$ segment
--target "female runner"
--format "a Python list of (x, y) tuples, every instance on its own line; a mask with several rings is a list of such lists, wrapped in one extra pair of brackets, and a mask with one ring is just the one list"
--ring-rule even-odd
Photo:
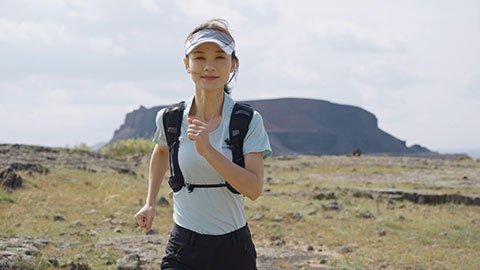
[[(262, 194), (264, 169), (263, 159), (271, 154), (271, 148), (260, 113), (254, 111), (243, 144), (244, 168), (232, 162), (232, 151), (228, 145), (230, 119), (235, 102), (230, 96), (228, 84), (237, 74), (239, 63), (235, 48), (235, 43), (224, 20), (215, 19), (206, 22), (193, 30), (186, 39), (184, 64), (195, 85), (194, 94), (184, 105), (183, 115), (178, 142), (178, 165), (183, 177), (185, 185), (173, 193), (174, 210), (173, 215), (174, 224), (161, 265), (161, 269), (219, 269), (226, 270), (237, 269), (245, 270), (256, 269), (256, 252), (246, 220), (244, 205), (244, 195), (253, 201)], [(156, 197), (169, 161), (169, 152), (163, 120), (164, 108), (158, 112), (156, 120), (157, 129), (153, 139), (156, 144), (152, 154), (150, 163), (148, 192), (145, 206), (133, 217), (146, 232), (151, 228), (155, 213)], [(225, 186), (226, 182), (239, 193), (238, 195)]]

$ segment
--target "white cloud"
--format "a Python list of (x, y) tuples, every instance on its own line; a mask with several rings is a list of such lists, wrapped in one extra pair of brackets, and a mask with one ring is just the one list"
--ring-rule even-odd
[(105, 37), (92, 37), (90, 38), (89, 39), (89, 44), (91, 49), (96, 52), (104, 52), (109, 53), (120, 56), (123, 56), (127, 54), (127, 50), (124, 47), (114, 44), (111, 38)]
[(27, 107), (33, 105), (41, 105), (48, 107), (53, 104), (59, 104), (75, 106), (80, 105), (115, 105), (127, 107), (137, 107), (141, 105), (147, 106), (155, 106), (175, 102), (177, 97), (171, 94), (180, 93), (186, 96), (191, 95), (191, 82), (187, 80), (151, 81), (140, 82), (138, 81), (117, 81), (111, 82), (86, 78), (51, 76), (29, 76), (21, 80), (3, 83), (0, 83), (0, 100), (8, 104), (14, 104)]
[(123, 123), (126, 114), (142, 105), (149, 107), (177, 102), (176, 93), (181, 93), (185, 98), (193, 93), (183, 91), (190, 88), (189, 81), (170, 81), (162, 83), (116, 82), (105, 83), (101, 81), (64, 77), (30, 76), (21, 81), (11, 82), (0, 84), (0, 123), (2, 130), (0, 141), (38, 144), (62, 146), (69, 144), (77, 144), (81, 142), (92, 144), (102, 140), (107, 142), (113, 135), (113, 131)]
[(90, 48), (95, 51), (103, 51), (107, 50), (111, 48), (113, 43), (110, 38), (89, 38)]
[(406, 95), (401, 102), (397, 103), (385, 99), (383, 104), (378, 102), (365, 107), (376, 114), (379, 119), (379, 127), (400, 139), (407, 140), (407, 145), (416, 144), (420, 144), (428, 147), (433, 150), (440, 148), (448, 142), (455, 142), (450, 145), (455, 145), (459, 148), (477, 148), (479, 144), (476, 144), (479, 133), (472, 123), (475, 123), (475, 118), (480, 112), (480, 102), (477, 100), (469, 100), (456, 96), (454, 92), (443, 92), (427, 91), (414, 87), (414, 94)]
[(160, 9), (160, 8), (154, 0), (141, 0), (140, 3), (140, 4), (146, 11), (154, 13), (158, 12)]
[(387, 52), (403, 52), (405, 49), (401, 41), (390, 38), (383, 37), (379, 34), (348, 21), (323, 21), (315, 19), (307, 23), (306, 28), (318, 38), (320, 44), (326, 44), (335, 50), (359, 52), (374, 52), (378, 53)]
[[(92, 144), (102, 140), (108, 140), (113, 136), (113, 132), (124, 119), (126, 113), (133, 109), (133, 107), (128, 108), (122, 106), (106, 105), (101, 106), (91, 105), (72, 106), (60, 103), (58, 104), (50, 104), (47, 109), (44, 104), (39, 104), (31, 106), (19, 106), (15, 104), (8, 104), (0, 106), (0, 116), (2, 127), (2, 142), (38, 144), (56, 146), (64, 146), (68, 144), (77, 144), (81, 142)], [(21, 115), (21, 117), (10, 117), (13, 115)]]
[(412, 70), (412, 68), (408, 69), (407, 67), (395, 66), (399, 64), (391, 60), (387, 62), (383, 61), (371, 61), (367, 64), (355, 66), (351, 68), (350, 77), (354, 82), (372, 87), (376, 87), (382, 90), (385, 88), (394, 89), (399, 89), (408, 87), (412, 85), (425, 83), (429, 81), (417, 71)]
[(77, 20), (83, 20), (91, 22), (96, 22), (102, 17), (102, 13), (101, 8), (97, 5), (98, 1), (90, 0), (74, 1), (76, 0), (40, 0), (38, 4), (37, 9), (43, 10), (47, 9), (51, 12), (54, 12), (61, 15), (65, 15), (67, 18)]
[(40, 19), (51, 21), (57, 21), (70, 22), (74, 21), (89, 22), (97, 22), (101, 19), (105, 12), (111, 11), (107, 9), (102, 9), (101, 4), (110, 2), (110, 4), (116, 3), (121, 1), (106, 1), (84, 0), (80, 1), (72, 0), (37, 0), (33, 1), (27, 0), (17, 0), (15, 1), (0, 1), (0, 17), (11, 18), (16, 18), (26, 20), (36, 21)]
[(116, 82), (112, 83), (108, 83), (98, 88), (91, 90), (89, 98), (99, 100), (113, 99), (115, 102), (125, 104), (139, 105), (142, 104), (142, 105), (151, 100), (158, 100), (158, 96), (150, 89), (143, 85), (136, 82)]
[(175, 1), (176, 9), (179, 12), (184, 14), (175, 14), (173, 15), (179, 19), (184, 19), (184, 16), (188, 16), (190, 21), (198, 20), (196, 24), (199, 24), (207, 20), (215, 18), (228, 18), (229, 23), (236, 26), (239, 26), (248, 19), (246, 17), (239, 9), (233, 8), (234, 4), (218, 0), (209, 1), (207, 0), (196, 0), (194, 1)]
[(73, 99), (73, 95), (72, 94), (69, 90), (61, 88), (41, 88), (40, 91), (41, 100), (41, 104), (44, 104), (48, 106), (52, 104), (66, 104), (70, 103)]
[(65, 26), (56, 24), (51, 22), (16, 21), (0, 18), (0, 41), (16, 45), (24, 45), (26, 44), (31, 47), (35, 47), (40, 44), (48, 46), (51, 46), (59, 42), (67, 42), (71, 40), (71, 35)]
[(464, 90), (462, 92), (463, 96), (467, 98), (471, 98), (480, 99), (480, 70), (476, 70), (467, 75), (463, 82), (463, 86)]

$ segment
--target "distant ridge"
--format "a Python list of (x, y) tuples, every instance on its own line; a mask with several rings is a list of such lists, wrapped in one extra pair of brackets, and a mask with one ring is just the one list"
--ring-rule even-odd
[[(410, 155), (420, 153), (433, 153), (426, 148), (419, 145), (407, 147), (405, 141), (400, 140), (378, 128), (377, 118), (371, 113), (361, 108), (354, 106), (337, 104), (322, 100), (299, 98), (280, 98), (278, 99), (256, 100), (240, 101), (249, 104), (262, 115), (275, 156), (282, 155), (302, 154), (311, 155), (341, 155), (351, 153), (355, 148), (359, 148), (364, 153), (379, 153), (400, 155), (405, 154)], [(155, 120), (157, 112), (166, 106), (158, 106), (148, 109), (142, 106), (140, 108), (127, 114), (124, 122), (119, 129), (115, 131), (110, 143), (130, 138), (152, 138), (156, 129)]]

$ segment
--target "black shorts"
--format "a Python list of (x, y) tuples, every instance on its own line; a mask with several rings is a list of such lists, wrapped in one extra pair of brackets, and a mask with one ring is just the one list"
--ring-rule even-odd
[(161, 263), (161, 269), (165, 270), (169, 269), (182, 270), (223, 270), (227, 269), (232, 270), (256, 270), (256, 253), (249, 229), (248, 224), (241, 228), (228, 234), (220, 235), (205, 235), (197, 233), (182, 227), (174, 223), (170, 238), (166, 247), (166, 254)]

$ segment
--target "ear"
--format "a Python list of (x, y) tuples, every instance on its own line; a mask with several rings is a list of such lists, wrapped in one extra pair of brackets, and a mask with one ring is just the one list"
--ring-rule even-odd
[(231, 65), (230, 73), (234, 72), (235, 71), (235, 67), (237, 62), (237, 58), (234, 58), (232, 61), (232, 67)]
[(187, 72), (187, 73), (191, 73), (191, 71), (188, 63), (188, 59), (186, 58), (184, 58), (184, 62), (185, 68)]

